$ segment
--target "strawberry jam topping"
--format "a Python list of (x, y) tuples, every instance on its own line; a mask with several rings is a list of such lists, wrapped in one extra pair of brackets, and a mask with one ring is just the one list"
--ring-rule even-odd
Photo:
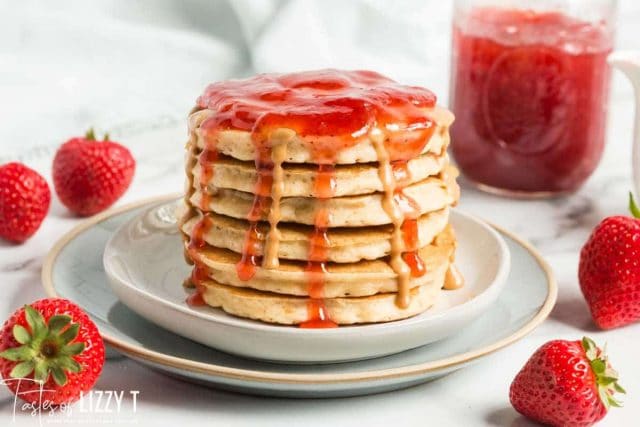
[(387, 146), (391, 157), (409, 159), (420, 153), (434, 130), (434, 123), (425, 110), (435, 106), (436, 98), (432, 92), (424, 88), (399, 85), (392, 80), (372, 71), (325, 70), (286, 74), (261, 74), (249, 79), (225, 81), (211, 84), (197, 101), (200, 108), (216, 112), (202, 124), (212, 131), (210, 137), (215, 138), (215, 130), (232, 129), (250, 131), (257, 146), (268, 145), (270, 131), (277, 128), (292, 129), (310, 144), (316, 161), (321, 164), (331, 163), (335, 158), (335, 153), (358, 143), (374, 125), (380, 127), (388, 136)]

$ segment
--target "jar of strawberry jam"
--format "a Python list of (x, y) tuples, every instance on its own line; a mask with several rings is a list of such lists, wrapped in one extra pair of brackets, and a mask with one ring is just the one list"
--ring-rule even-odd
[(603, 152), (610, 73), (607, 58), (612, 49), (612, 24), (615, 7), (615, 0), (504, 1), (474, 0), (457, 0), (454, 13), (450, 101), (456, 120), (451, 130), (453, 156), (466, 178), (483, 189), (511, 196), (542, 197), (571, 192), (579, 188), (595, 169)]

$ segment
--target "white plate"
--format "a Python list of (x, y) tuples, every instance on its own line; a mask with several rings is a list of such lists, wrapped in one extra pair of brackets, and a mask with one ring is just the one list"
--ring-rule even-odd
[(461, 290), (443, 292), (434, 307), (415, 317), (394, 322), (314, 330), (266, 324), (229, 315), (220, 309), (208, 307), (191, 307), (184, 302), (187, 295), (181, 284), (190, 271), (183, 258), (182, 241), (177, 229), (174, 214), (176, 201), (154, 205), (121, 226), (107, 243), (104, 253), (104, 269), (111, 282), (112, 289), (122, 303), (138, 314), (154, 323), (175, 333), (219, 350), (251, 358), (290, 363), (326, 363), (364, 359), (392, 354), (434, 342), (459, 331), (479, 316), (497, 299), (509, 272), (510, 258), (509, 251), (501, 236), (489, 226), (477, 218), (454, 211), (451, 218), (459, 243), (456, 256), (457, 264), (466, 280), (465, 286)]
[(125, 355), (157, 370), (195, 382), (240, 392), (270, 396), (305, 397), (332, 397), (351, 396), (395, 390), (438, 378), (506, 347), (525, 336), (544, 321), (553, 308), (557, 294), (557, 286), (550, 268), (533, 247), (512, 233), (496, 228), (509, 246), (512, 260), (511, 272), (497, 301), (480, 317), (457, 333), (440, 341), (393, 355), (361, 361), (323, 365), (275, 364), (247, 359), (216, 350), (172, 333), (144, 319), (124, 306), (110, 289), (102, 262), (105, 245), (119, 227), (154, 204), (168, 201), (170, 197), (142, 201), (94, 216), (67, 233), (51, 250), (43, 265), (42, 279), (47, 295), (70, 299), (84, 309), (96, 323), (105, 342)]

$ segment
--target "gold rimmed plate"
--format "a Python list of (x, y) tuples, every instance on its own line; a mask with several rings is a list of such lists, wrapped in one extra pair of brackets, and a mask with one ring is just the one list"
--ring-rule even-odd
[(95, 216), (72, 230), (55, 245), (44, 262), (43, 281), (47, 294), (71, 299), (87, 311), (96, 322), (105, 341), (118, 351), (142, 363), (189, 380), (246, 393), (298, 397), (324, 397), (368, 394), (402, 388), (442, 376), (503, 348), (525, 336), (547, 317), (555, 302), (557, 289), (550, 269), (533, 247), (510, 233), (495, 227), (506, 243), (511, 254), (511, 270), (502, 291), (490, 308), (470, 325), (441, 341), (393, 355), (361, 361), (323, 365), (274, 364), (236, 356), (213, 349), (170, 332), (140, 317), (121, 303), (111, 290), (103, 266), (102, 258), (106, 243), (120, 226), (153, 206), (167, 203), (176, 195), (143, 201)]

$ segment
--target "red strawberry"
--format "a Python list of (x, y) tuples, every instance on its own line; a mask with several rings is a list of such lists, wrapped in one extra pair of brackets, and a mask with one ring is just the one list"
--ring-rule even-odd
[(636, 206), (632, 196), (630, 195), (630, 209), (635, 218), (616, 216), (606, 218), (595, 228), (581, 251), (579, 267), (579, 281), (582, 292), (589, 306), (595, 323), (602, 329), (609, 329), (629, 324), (640, 320), (640, 219), (640, 212)]
[(96, 326), (78, 306), (67, 300), (58, 298), (51, 298), (37, 301), (18, 310), (6, 321), (0, 333), (0, 372), (9, 389), (15, 394), (27, 402), (42, 405), (46, 402), (55, 405), (72, 402), (91, 389), (100, 375), (104, 362), (105, 348)]
[(617, 383), (618, 374), (610, 365), (603, 351), (598, 348), (593, 341), (586, 337), (579, 341), (554, 340), (545, 344), (534, 353), (512, 382), (510, 389), (510, 401), (514, 408), (526, 417), (544, 424), (555, 426), (590, 426), (604, 417), (611, 406), (621, 406), (613, 396), (615, 392), (625, 393), (624, 389)]
[(47, 183), (41, 175), (21, 163), (14, 162), (0, 166), (0, 237), (15, 242), (23, 242), (37, 231), (46, 215), (50, 206), (51, 194)]
[(62, 203), (70, 210), (79, 215), (86, 216), (95, 214), (109, 207), (121, 197), (130, 185), (135, 171), (135, 161), (127, 148), (109, 139), (107, 134), (102, 141), (96, 141), (93, 130), (89, 130), (85, 137), (72, 138), (61, 146), (56, 153), (53, 163), (53, 179), (56, 192)]

